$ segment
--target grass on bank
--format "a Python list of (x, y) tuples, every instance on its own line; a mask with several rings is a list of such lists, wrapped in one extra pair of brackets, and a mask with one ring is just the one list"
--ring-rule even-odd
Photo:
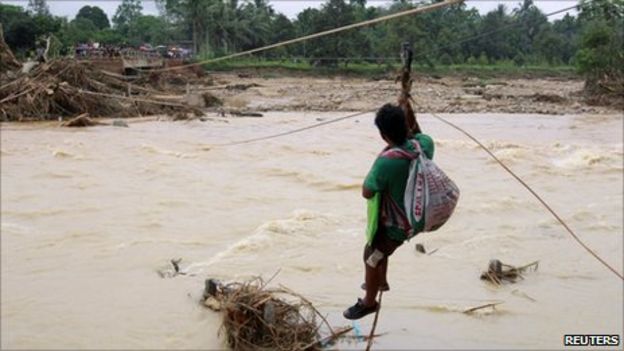
[[(316, 76), (335, 76), (342, 75), (376, 79), (382, 79), (393, 78), (402, 66), (398, 62), (377, 64), (373, 63), (351, 62), (347, 64), (341, 63), (335, 66), (315, 66), (306, 61), (280, 60), (238, 59), (202, 65), (207, 71), (256, 71), (255, 73), (267, 78), (277, 77), (284, 74), (296, 74)], [(480, 78), (510, 77), (519, 78), (539, 78), (544, 77), (567, 78), (580, 78), (574, 66), (566, 65), (553, 66), (549, 65), (529, 65), (519, 66), (506, 62), (492, 64), (468, 64), (436, 65), (432, 67), (428, 65), (414, 64), (412, 68), (415, 74), (434, 77), (451, 76), (474, 76)]]

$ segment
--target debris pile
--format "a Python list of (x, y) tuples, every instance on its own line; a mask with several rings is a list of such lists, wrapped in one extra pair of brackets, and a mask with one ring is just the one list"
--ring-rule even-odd
[[(223, 319), (222, 330), (225, 334), (228, 345), (234, 350), (256, 350), (260, 349), (289, 351), (294, 350), (319, 350), (352, 329), (346, 328), (335, 332), (323, 317), (307, 299), (283, 287), (277, 288), (267, 288), (266, 284), (262, 279), (258, 278), (247, 282), (224, 284), (211, 279), (207, 280), (204, 295), (206, 306), (212, 309), (223, 313)], [(319, 332), (324, 323), (329, 328), (330, 336), (323, 338)]]
[(205, 87), (214, 85), (214, 81), (211, 77), (206, 75), (203, 69), (194, 66), (195, 70), (182, 70), (160, 71), (145, 72), (132, 83), (157, 90), (166, 91), (185, 92), (188, 86), (200, 86)]
[(8, 82), (0, 82), (0, 120), (5, 121), (37, 120), (56, 119), (63, 117), (73, 117), (86, 113), (93, 117), (124, 117), (148, 115), (180, 113), (194, 113), (201, 116), (201, 111), (186, 104), (170, 101), (164, 92), (159, 92), (137, 86), (131, 86), (122, 80), (104, 73), (88, 63), (76, 61), (72, 59), (60, 59), (36, 66), (31, 71)]
[(621, 69), (619, 72), (615, 71), (610, 75), (606, 75), (598, 77), (587, 78), (584, 89), (588, 105), (596, 105), (611, 106), (617, 109), (624, 110), (624, 73)]
[(536, 261), (520, 267), (517, 267), (503, 263), (497, 259), (493, 259), (489, 261), (488, 270), (482, 273), (480, 278), (496, 285), (501, 285), (505, 281), (515, 283), (519, 279), (524, 279), (522, 274), (530, 269), (536, 271), (538, 267), (539, 261)]

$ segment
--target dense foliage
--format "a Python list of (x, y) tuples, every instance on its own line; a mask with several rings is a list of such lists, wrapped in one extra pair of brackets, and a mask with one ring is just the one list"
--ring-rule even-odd
[[(383, 63), (385, 58), (396, 59), (401, 42), (408, 41), (414, 46), (415, 62), (428, 65), (505, 63), (520, 66), (531, 64), (576, 65), (581, 72), (597, 77), (603, 74), (621, 74), (624, 42), (624, 0), (580, 0), (578, 16), (568, 15), (552, 22), (531, 0), (525, 0), (515, 8), (509, 9), (503, 5), (484, 15), (462, 4), (433, 11), (273, 50), (259, 55), (269, 58), (294, 58), (325, 65), (362, 61)], [(154, 46), (183, 42), (189, 43), (200, 57), (212, 57), (257, 47), (416, 7), (412, 1), (401, 0), (384, 7), (367, 6), (366, 0), (327, 0), (319, 9), (309, 8), (302, 11), (292, 20), (274, 10), (266, 0), (157, 0), (161, 16), (147, 16), (142, 14), (141, 0), (123, 0), (112, 19), (112, 29), (104, 12), (96, 6), (84, 6), (73, 20), (51, 16), (44, 0), (31, 0), (27, 10), (17, 6), (0, 4), (0, 21), (3, 25), (7, 43), (21, 56), (33, 49), (38, 38), (52, 32), (66, 48), (81, 42), (93, 41), (108, 44), (137, 46), (148, 42)]]

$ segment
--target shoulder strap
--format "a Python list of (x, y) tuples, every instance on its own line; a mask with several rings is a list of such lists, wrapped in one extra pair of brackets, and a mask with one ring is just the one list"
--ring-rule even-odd
[(379, 156), (388, 158), (393, 159), (402, 159), (411, 160), (418, 159), (422, 153), (419, 143), (416, 140), (412, 141), (411, 138), (408, 142), (412, 143), (416, 149), (417, 155), (415, 156), (411, 153), (397, 146), (384, 150)]

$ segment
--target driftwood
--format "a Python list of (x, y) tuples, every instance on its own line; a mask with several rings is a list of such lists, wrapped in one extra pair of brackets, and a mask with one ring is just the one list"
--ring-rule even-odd
[(488, 270), (482, 273), (480, 278), (496, 285), (501, 285), (503, 281), (514, 283), (519, 279), (525, 279), (521, 274), (530, 269), (536, 271), (538, 267), (539, 261), (536, 261), (523, 266), (517, 267), (503, 263), (497, 259), (493, 259), (489, 261)]
[[(212, 279), (207, 280), (204, 293), (204, 305), (209, 308), (223, 313), (223, 321), (221, 330), (225, 335), (227, 343), (233, 350), (319, 350), (332, 343), (352, 329), (351, 327), (333, 329), (312, 303), (300, 295), (284, 287), (274, 288), (267, 288), (268, 282), (264, 282), (260, 277), (246, 282), (225, 284)], [(321, 330), (325, 327), (326, 331), (327, 336), (322, 336)]]
[(261, 113), (256, 112), (244, 111), (231, 110), (230, 113), (231, 115), (239, 117), (263, 117), (263, 114)]
[(91, 126), (104, 125), (104, 123), (98, 122), (93, 120), (89, 118), (87, 113), (84, 113), (68, 121), (61, 124), (61, 126), (66, 127), (87, 127)]
[[(135, 85), (132, 86), (132, 95), (128, 96), (128, 83), (98, 70), (89, 63), (68, 59), (60, 59), (37, 65), (29, 72), (9, 81), (0, 81), (0, 120), (5, 121), (36, 120), (55, 120), (62, 116), (72, 118), (87, 113), (92, 117), (124, 117), (165, 114), (173, 114), (177, 112), (203, 114), (200, 109), (181, 103), (176, 103), (154, 96), (154, 90), (142, 88)], [(168, 93), (160, 92), (161, 96)]]
[(227, 90), (246, 90), (253, 87), (260, 87), (262, 86), (256, 83), (250, 83), (248, 84), (236, 84), (226, 85), (225, 88)]
[(493, 310), (497, 309), (495, 307), (498, 305), (504, 303), (502, 302), (494, 302), (496, 303), (491, 303), (485, 304), (470, 308), (462, 312), (465, 314), (470, 314), (476, 311), (487, 308), (492, 308)]

